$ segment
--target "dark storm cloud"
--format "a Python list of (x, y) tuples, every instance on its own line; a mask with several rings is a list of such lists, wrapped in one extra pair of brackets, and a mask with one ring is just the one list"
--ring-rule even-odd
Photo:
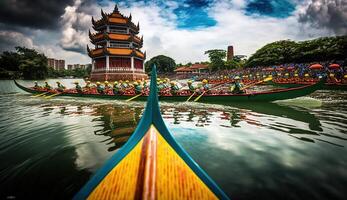
[(18, 1), (14, 0), (0, 0), (0, 22), (7, 24), (28, 27), (32, 28), (49, 29), (53, 29), (59, 26), (59, 18), (64, 12), (65, 6), (73, 4), (73, 0), (22, 0)]
[(63, 49), (69, 51), (78, 52), (76, 53), (86, 54), (86, 46), (89, 42), (88, 31), (92, 26), (91, 20), (92, 16), (95, 16), (97, 12), (100, 12), (100, 9), (96, 1), (92, 0), (86, 0), (84, 1), (75, 1), (73, 5), (68, 7), (65, 12), (61, 17), (61, 22), (62, 36), (60, 40), (59, 46)]
[(347, 0), (311, 0), (306, 10), (300, 14), (299, 22), (304, 23), (308, 23), (315, 27), (320, 28), (327, 28), (334, 31), (336, 34), (341, 35), (347, 34)]
[(16, 46), (23, 46), (31, 48), (33, 47), (33, 43), (31, 39), (20, 33), (13, 31), (1, 31), (0, 29), (0, 52), (7, 51), (12, 51), (14, 50)]

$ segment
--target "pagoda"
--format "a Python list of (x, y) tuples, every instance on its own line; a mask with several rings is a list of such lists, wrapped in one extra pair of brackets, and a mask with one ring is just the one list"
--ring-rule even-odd
[(94, 81), (102, 81), (106, 80), (110, 81), (119, 80), (137, 80), (148, 77), (145, 73), (144, 62), (146, 57), (146, 53), (144, 53), (140, 50), (143, 45), (143, 35), (141, 38), (138, 36), (140, 27), (138, 22), (136, 26), (132, 21), (131, 13), (127, 18), (119, 12), (117, 5), (116, 4), (113, 12), (109, 14), (105, 13), (101, 10), (102, 19), (96, 20), (92, 17), (93, 30), (94, 29), (96, 33), (91, 33), (89, 30), (89, 37), (91, 42), (94, 46), (94, 49), (90, 49), (87, 44), (88, 55), (92, 58), (92, 70), (90, 79)]

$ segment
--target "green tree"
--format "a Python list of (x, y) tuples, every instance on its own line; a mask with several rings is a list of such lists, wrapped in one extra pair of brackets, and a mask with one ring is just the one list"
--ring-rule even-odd
[(32, 49), (29, 49), (25, 47), (16, 47), (16, 49), (20, 57), (19, 65), (19, 69), (24, 79), (43, 79), (47, 76), (48, 72), (47, 61), (47, 57), (43, 54), (39, 54), (36, 50)]
[(0, 57), (0, 68), (5, 69), (3, 70), (14, 71), (18, 71), (19, 69), (20, 59), (20, 55), (16, 52), (10, 52), (6, 51), (2, 53)]
[(266, 45), (258, 50), (249, 58), (245, 64), (247, 67), (260, 66), (265, 66), (281, 64), (290, 63), (315, 62), (323, 61), (338, 60), (346, 60), (347, 50), (347, 36), (339, 36), (335, 37), (325, 37), (307, 41), (297, 42), (288, 40), (284, 40), (271, 43)]
[(226, 51), (224, 50), (216, 49), (212, 49), (214, 50), (209, 50), (204, 53), (207, 54), (208, 54), (210, 61), (209, 67), (213, 70), (215, 71), (216, 70), (224, 69), (225, 67), (225, 63), (224, 59), (226, 58)]
[(174, 71), (176, 67), (176, 65), (175, 61), (171, 58), (163, 55), (159, 55), (159, 56), (154, 57), (150, 59), (150, 60), (145, 63), (145, 70), (147, 73), (151, 71), (151, 68), (153, 64), (155, 64), (157, 68), (158, 73), (169, 73)]
[(228, 69), (240, 68), (241, 66), (240, 61), (241, 63), (241, 60), (237, 60), (231, 59), (233, 60), (229, 60), (225, 62), (225, 67)]

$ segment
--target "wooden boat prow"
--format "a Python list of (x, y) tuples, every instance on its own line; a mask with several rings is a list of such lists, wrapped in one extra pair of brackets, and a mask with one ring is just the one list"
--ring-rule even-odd
[(150, 95), (144, 113), (135, 131), (126, 144), (114, 155), (105, 164), (76, 195), (73, 199), (177, 199), (230, 199), (185, 151), (176, 141), (166, 126), (161, 115), (158, 102), (156, 79), (156, 69), (155, 65), (152, 69)]

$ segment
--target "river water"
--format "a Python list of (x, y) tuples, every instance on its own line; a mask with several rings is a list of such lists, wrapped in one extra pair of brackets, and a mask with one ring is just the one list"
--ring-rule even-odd
[[(217, 105), (193, 103), (161, 103), (161, 111), (167, 125), (177, 140), (192, 157), (219, 185), (232, 199), (347, 199), (347, 91), (318, 91), (308, 97), (272, 103), (248, 103), (224, 105)], [(144, 102), (131, 102), (77, 98), (57, 97), (51, 99), (35, 98), (17, 88), (12, 81), (0, 81), (0, 199), (6, 198), (69, 199), (81, 188), (98, 168), (125, 143), (134, 130), (141, 117), (145, 104)], [(71, 85), (72, 80), (64, 80), (65, 85)]]

